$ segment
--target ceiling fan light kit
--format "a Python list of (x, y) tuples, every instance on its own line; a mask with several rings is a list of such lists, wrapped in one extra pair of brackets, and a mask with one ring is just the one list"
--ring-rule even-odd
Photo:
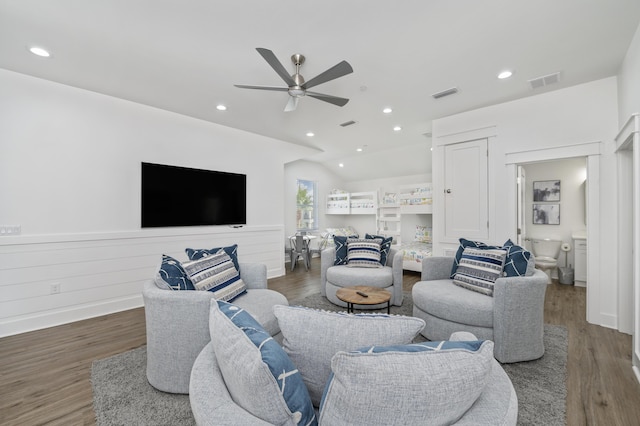
[(321, 84), (338, 78), (353, 72), (351, 65), (347, 61), (342, 61), (307, 82), (300, 73), (300, 68), (305, 61), (304, 55), (300, 54), (295, 54), (290, 57), (295, 67), (295, 74), (289, 75), (285, 68), (272, 51), (264, 48), (256, 48), (258, 52), (282, 79), (288, 87), (257, 86), (253, 85), (235, 85), (235, 87), (241, 88), (274, 91), (286, 91), (290, 97), (284, 109), (285, 112), (294, 111), (297, 107), (299, 98), (307, 96), (327, 102), (340, 107), (345, 106), (349, 99), (309, 91), (308, 89)]

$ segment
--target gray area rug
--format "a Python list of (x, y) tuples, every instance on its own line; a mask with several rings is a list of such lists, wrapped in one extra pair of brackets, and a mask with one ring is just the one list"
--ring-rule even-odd
[[(133, 425), (195, 425), (187, 395), (175, 395), (157, 391), (146, 381), (146, 347), (139, 348), (101, 360), (93, 361), (91, 379), (94, 395), (94, 407), (98, 426)], [(568, 333), (564, 326), (545, 325), (544, 336), (545, 354), (540, 360), (511, 364), (504, 364), (503, 367), (511, 379), (519, 399), (518, 425), (539, 425), (552, 426), (565, 424), (566, 408), (566, 370)], [(334, 311), (343, 309), (334, 305), (318, 294), (291, 303), (291, 305), (298, 305)], [(412, 301), (410, 293), (405, 293), (405, 298), (401, 307), (391, 307), (391, 313), (399, 315), (411, 315)]]
[(146, 377), (146, 345), (102, 360), (97, 360), (92, 363), (91, 380), (94, 396), (93, 405), (96, 416), (96, 423), (100, 426), (117, 426), (134, 425), (145, 426), (196, 425), (195, 420), (191, 411), (188, 395), (177, 395), (158, 391), (149, 384)]

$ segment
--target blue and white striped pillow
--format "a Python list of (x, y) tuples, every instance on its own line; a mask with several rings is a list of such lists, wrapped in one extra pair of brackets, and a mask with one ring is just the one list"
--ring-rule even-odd
[(381, 239), (380, 249), (381, 255), (380, 262), (382, 266), (386, 266), (388, 257), (393, 239), (393, 237), (387, 237), (375, 235), (365, 234), (365, 239)]
[(214, 299), (229, 302), (242, 294), (246, 293), (247, 287), (240, 277), (239, 271), (237, 270), (231, 257), (221, 248), (217, 253), (203, 257), (199, 259), (183, 263), (182, 266), (188, 275), (196, 290), (210, 291), (214, 293)]
[(384, 266), (380, 263), (381, 257), (381, 244), (383, 240), (380, 238), (368, 239), (349, 239), (347, 242), (347, 267), (356, 267), (379, 268)]
[(239, 270), (238, 253), (238, 248), (237, 244), (232, 244), (234, 245), (224, 247), (220, 247), (209, 249), (194, 249), (190, 248), (184, 249), (190, 261), (191, 260), (197, 260), (203, 257), (218, 253), (222, 249), (230, 256), (233, 262), (235, 267)]
[(494, 284), (496, 280), (503, 275), (503, 269), (507, 252), (502, 249), (481, 249), (468, 247), (463, 250), (461, 259), (453, 279), (454, 284), (489, 296), (493, 295)]

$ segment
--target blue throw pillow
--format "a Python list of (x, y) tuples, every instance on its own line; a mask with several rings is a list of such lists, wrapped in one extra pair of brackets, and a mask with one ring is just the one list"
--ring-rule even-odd
[(504, 272), (507, 277), (518, 276), (525, 276), (527, 271), (527, 267), (531, 257), (531, 253), (523, 248), (515, 244), (509, 239), (504, 243), (503, 248), (507, 251), (507, 255), (504, 267)]
[(366, 234), (365, 235), (365, 239), (379, 239), (377, 238), (383, 239), (381, 243), (380, 248), (381, 255), (380, 262), (382, 266), (386, 266), (389, 253), (393, 238), (394, 237), (388, 237)]
[(456, 349), (458, 350), (462, 349), (474, 352), (480, 349), (484, 340), (479, 340), (477, 341), (429, 341), (404, 345), (380, 346), (372, 346), (363, 348), (351, 352), (360, 353), (373, 353), (396, 352), (430, 352)]
[(457, 270), (459, 264), (462, 257), (463, 252), (465, 248), (469, 247), (483, 249), (498, 249), (501, 247), (493, 246), (489, 246), (483, 242), (467, 240), (463, 238), (458, 239), (460, 243), (456, 253), (454, 261), (450, 275), (450, 278), (453, 279)]
[(335, 245), (335, 256), (334, 265), (347, 265), (348, 261), (347, 238), (358, 238), (358, 235), (348, 236), (335, 236), (333, 237)]
[(231, 258), (233, 262), (236, 269), (240, 272), (240, 269), (237, 254), (237, 244), (235, 244), (227, 247), (221, 247), (209, 249), (196, 249), (188, 248), (185, 250), (187, 255), (190, 260), (197, 260), (203, 257), (215, 254), (222, 248)]
[(156, 278), (156, 285), (163, 288), (168, 288), (172, 290), (196, 290), (191, 280), (179, 261), (169, 256), (163, 254), (162, 258), (162, 262)]
[(308, 391), (300, 373), (284, 350), (247, 311), (235, 305), (220, 301), (211, 305), (210, 324), (212, 342), (221, 372), (233, 399), (247, 411), (267, 422), (277, 424), (318, 425), (315, 413)]

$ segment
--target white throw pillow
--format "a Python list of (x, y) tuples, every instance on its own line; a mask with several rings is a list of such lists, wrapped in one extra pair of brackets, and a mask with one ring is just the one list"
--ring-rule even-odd
[(303, 307), (278, 305), (274, 307), (274, 313), (278, 321), (283, 337), (283, 347), (300, 372), (309, 392), (314, 406), (319, 406), (324, 389), (331, 372), (331, 358), (339, 351), (349, 351), (372, 345), (397, 345), (410, 343), (425, 326), (425, 322), (419, 318), (381, 314), (352, 314), (322, 311)]
[(457, 422), (480, 396), (494, 365), (492, 341), (455, 342), (441, 342), (426, 342), (409, 345), (386, 347), (366, 347), (354, 352), (338, 352), (332, 359), (332, 374), (325, 391), (320, 409), (320, 425), (340, 426), (347, 425), (385, 426), (392, 425), (447, 425)]

